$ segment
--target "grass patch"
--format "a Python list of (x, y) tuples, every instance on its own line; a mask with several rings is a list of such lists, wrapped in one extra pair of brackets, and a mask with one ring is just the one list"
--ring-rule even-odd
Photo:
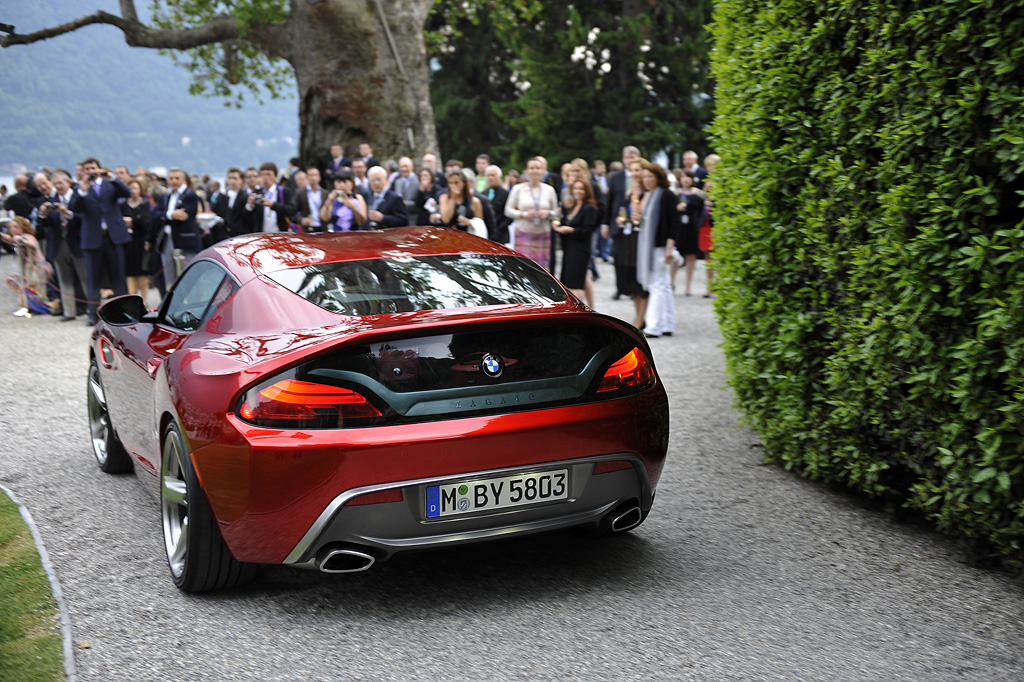
[(8, 682), (37, 682), (64, 679), (62, 644), (57, 605), (27, 524), (23, 520), (16, 504), (0, 491), (0, 678)]

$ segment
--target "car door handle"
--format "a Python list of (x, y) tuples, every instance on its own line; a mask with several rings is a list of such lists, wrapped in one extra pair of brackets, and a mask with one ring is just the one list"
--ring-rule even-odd
[(147, 370), (150, 377), (154, 377), (159, 367), (162, 362), (162, 358), (158, 356), (153, 356), (147, 363)]

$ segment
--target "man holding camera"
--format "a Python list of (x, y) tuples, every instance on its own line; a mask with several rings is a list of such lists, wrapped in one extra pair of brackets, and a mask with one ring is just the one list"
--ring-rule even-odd
[(127, 294), (124, 247), (132, 238), (124, 223), (117, 199), (130, 197), (130, 190), (124, 183), (114, 177), (110, 170), (101, 167), (97, 159), (90, 157), (82, 162), (82, 176), (77, 193), (73, 195), (69, 206), (70, 210), (81, 216), (81, 246), (85, 262), (87, 278), (87, 324), (91, 326), (97, 322), (96, 311), (100, 301), (100, 284), (105, 272), (108, 276), (115, 296)]
[(268, 162), (261, 165), (259, 171), (259, 185), (249, 194), (245, 208), (252, 213), (253, 232), (289, 232), (289, 216), (295, 215), (296, 209), (291, 191), (276, 184), (277, 168), (273, 162)]

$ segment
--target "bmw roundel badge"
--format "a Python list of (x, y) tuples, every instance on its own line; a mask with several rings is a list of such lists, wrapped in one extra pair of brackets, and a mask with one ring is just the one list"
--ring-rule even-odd
[(502, 374), (504, 367), (504, 359), (499, 355), (488, 353), (482, 357), (480, 367), (481, 371), (487, 376), (491, 378), (497, 378)]

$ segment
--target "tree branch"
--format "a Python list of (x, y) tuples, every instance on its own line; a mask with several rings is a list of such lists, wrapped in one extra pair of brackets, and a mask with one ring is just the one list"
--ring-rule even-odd
[(159, 49), (184, 50), (214, 43), (240, 39), (252, 44), (268, 56), (287, 59), (284, 25), (262, 22), (253, 22), (249, 27), (249, 33), (243, 37), (234, 17), (227, 15), (218, 15), (199, 26), (185, 29), (169, 30), (154, 29), (138, 21), (133, 0), (120, 0), (121, 11), (127, 16), (117, 16), (101, 10), (91, 14), (60, 25), (26, 34), (18, 34), (10, 30), (9, 35), (0, 38), (0, 47), (29, 44), (59, 36), (92, 24), (103, 24), (115, 26), (122, 31), (129, 46)]

